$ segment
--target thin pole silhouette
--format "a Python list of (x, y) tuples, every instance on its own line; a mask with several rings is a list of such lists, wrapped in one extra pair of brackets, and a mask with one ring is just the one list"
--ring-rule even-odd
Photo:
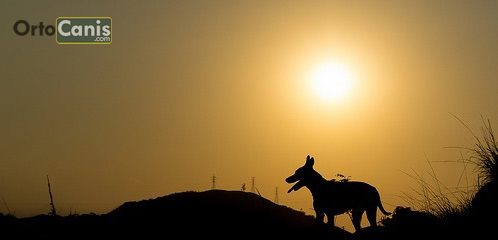
[(51, 191), (51, 187), (49, 177), (47, 174), (48, 190), (50, 198), (50, 203), (51, 209), (50, 214), (56, 216), (57, 214), (53, 199), (53, 196)]
[(3, 196), (1, 194), (0, 197), (1, 197), (6, 208), (8, 212), (8, 214), (11, 214), (10, 210)]

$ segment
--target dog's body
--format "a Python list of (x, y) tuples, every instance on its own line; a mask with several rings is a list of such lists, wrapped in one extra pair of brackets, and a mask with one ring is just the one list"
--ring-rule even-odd
[(377, 206), (385, 216), (390, 214), (383, 207), (380, 200), (380, 196), (376, 188), (366, 183), (361, 182), (337, 181), (328, 181), (313, 169), (314, 159), (308, 156), (305, 165), (297, 170), (294, 175), (290, 176), (285, 180), (289, 183), (298, 182), (287, 192), (296, 191), (303, 187), (307, 187), (310, 191), (314, 201), (313, 205), (318, 223), (323, 223), (325, 213), (327, 216), (329, 224), (334, 224), (334, 216), (345, 213), (351, 209), (353, 225), (357, 231), (361, 228), (361, 217), (366, 210), (368, 220), (371, 226), (376, 226), (376, 220)]

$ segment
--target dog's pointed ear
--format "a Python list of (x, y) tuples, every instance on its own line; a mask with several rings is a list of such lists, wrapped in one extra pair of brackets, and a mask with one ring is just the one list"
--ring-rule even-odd
[(309, 158), (311, 157), (308, 155), (305, 166), (307, 167), (311, 167), (312, 168), (314, 164), (314, 157)]

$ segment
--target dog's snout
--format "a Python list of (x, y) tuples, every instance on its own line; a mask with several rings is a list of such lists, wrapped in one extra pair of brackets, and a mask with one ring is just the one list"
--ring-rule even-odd
[(284, 180), (288, 183), (292, 183), (297, 181), (299, 179), (296, 179), (295, 175), (293, 175), (291, 176), (285, 179), (287, 180)]

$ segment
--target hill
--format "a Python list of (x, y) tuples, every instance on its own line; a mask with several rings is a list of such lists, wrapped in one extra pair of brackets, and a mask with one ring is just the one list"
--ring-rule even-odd
[(109, 213), (101, 215), (83, 215), (62, 217), (42, 215), (29, 218), (16, 219), (4, 217), (0, 219), (1, 226), (6, 228), (3, 232), (18, 238), (27, 237), (41, 239), (110, 239), (131, 238), (146, 239), (167, 238), (173, 236), (183, 239), (266, 239), (273, 238), (284, 239), (318, 239), (327, 236), (337, 239), (345, 239), (350, 238), (351, 234), (339, 228), (317, 227), (312, 216), (307, 216), (303, 213), (281, 205), (276, 204), (255, 194), (237, 191), (212, 190), (203, 192), (191, 192), (177, 193), (153, 199), (125, 203)]

